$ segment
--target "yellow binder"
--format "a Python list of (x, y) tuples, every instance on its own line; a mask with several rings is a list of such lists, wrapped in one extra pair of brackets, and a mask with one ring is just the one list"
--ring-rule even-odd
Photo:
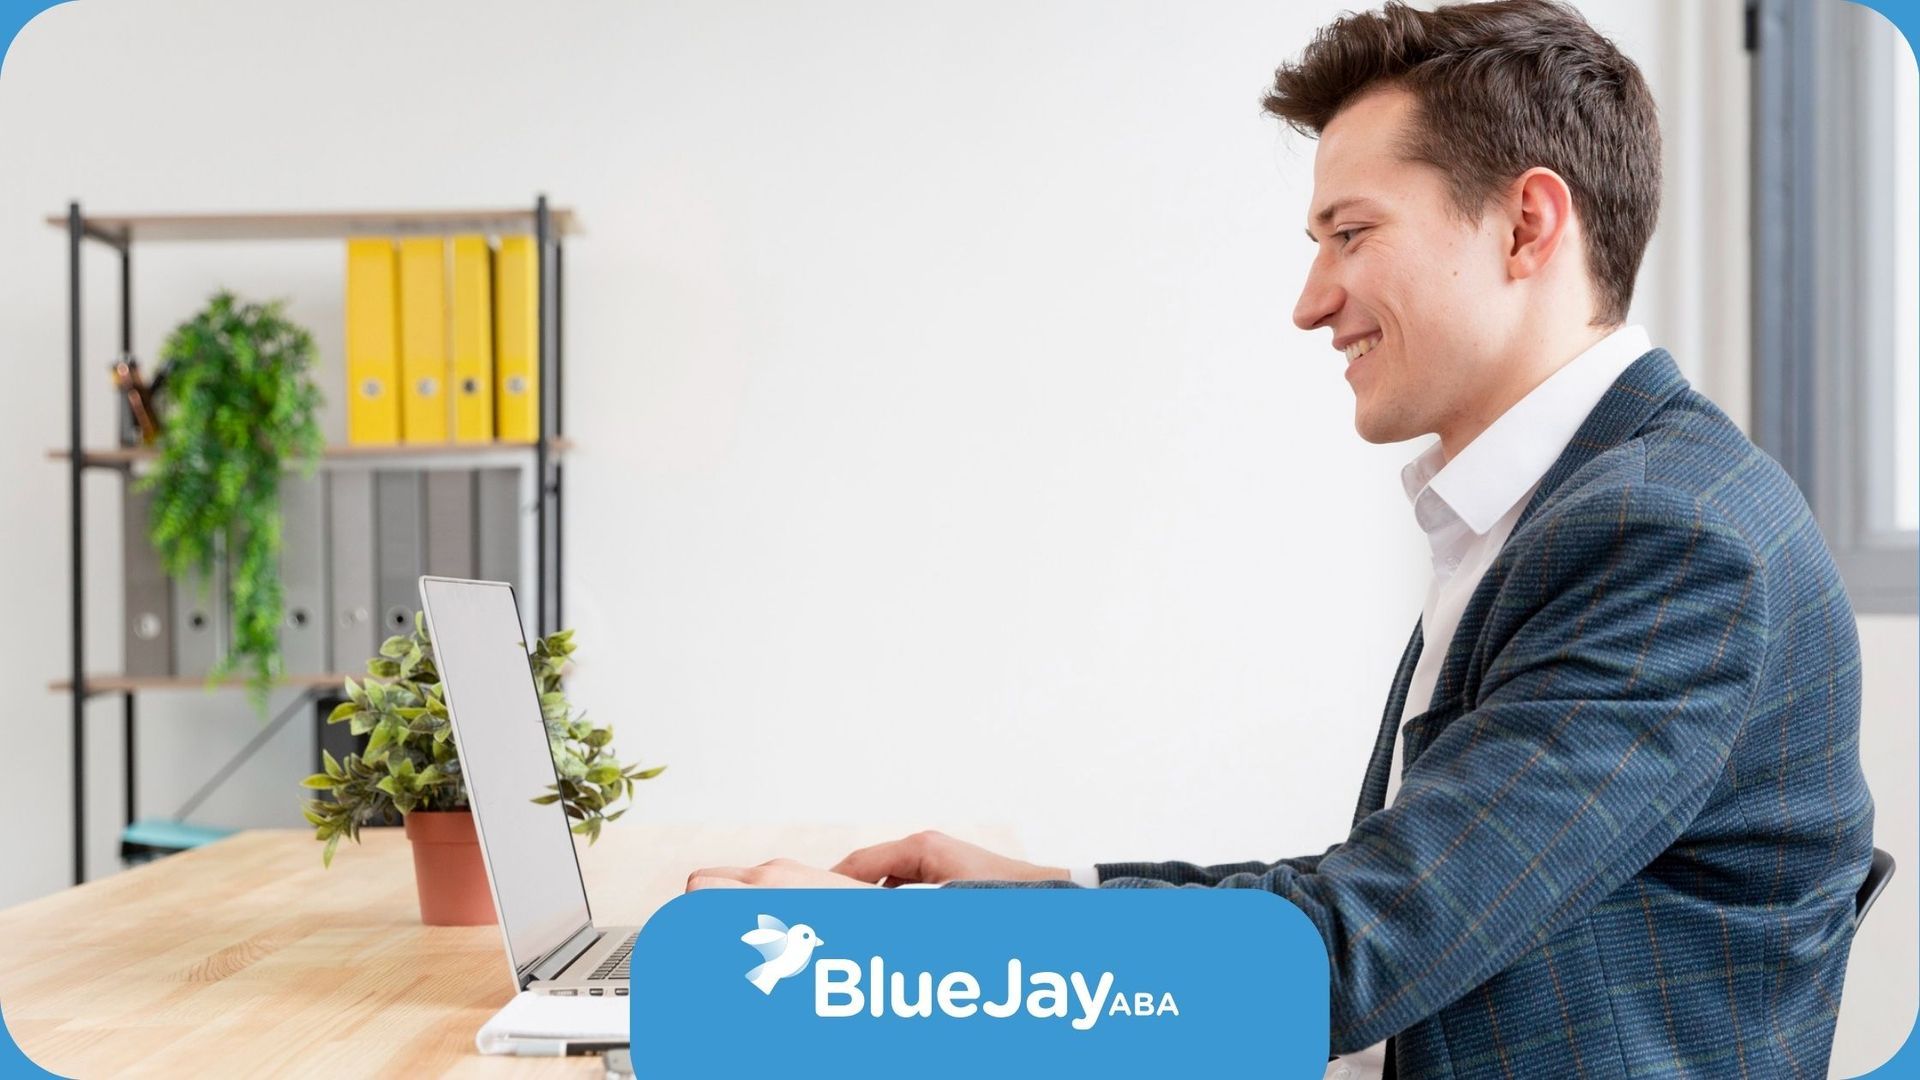
[(539, 433), (539, 392), (538, 252), (533, 236), (524, 235), (502, 235), (496, 262), (495, 326), (496, 332), (496, 409), (498, 438), (511, 441), (534, 441)]
[(347, 436), (349, 444), (389, 444), (399, 442), (401, 418), (397, 390), (399, 345), (397, 323), (396, 250), (391, 238), (350, 238), (347, 243), (345, 315), (346, 372), (348, 388)]
[(400, 242), (400, 279), (401, 375), (403, 382), (401, 435), (405, 444), (444, 443), (448, 438), (450, 409), (446, 386), (449, 372), (446, 243), (443, 237), (404, 237)]
[(457, 442), (491, 442), (494, 436), (493, 351), (491, 286), (491, 251), (485, 235), (463, 235), (452, 238), (452, 286), (451, 305), (452, 331), (451, 377), (453, 440)]

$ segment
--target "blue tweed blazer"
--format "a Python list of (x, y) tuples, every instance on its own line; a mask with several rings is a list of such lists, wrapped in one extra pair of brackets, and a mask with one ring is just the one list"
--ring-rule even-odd
[(1405, 722), (1402, 785), (1392, 806), (1382, 807), (1396, 731), (1422, 641), (1418, 624), (1398, 667), (1349, 837), (1319, 856), (1243, 864), (1125, 863), (1100, 865), (1101, 887), (1230, 887), (1270, 889), (1304, 910), (1323, 936), (1331, 963), (1331, 1049), (1344, 1054), (1393, 1035), (1398, 1079), (1510, 1077), (1825, 1077), (1852, 933), (1853, 900), (1871, 859), (1872, 805), (1859, 762), (1860, 664), (1856, 620), (1830, 554), (1799, 490), (1717, 407), (1689, 387), (1664, 349), (1640, 356), (1606, 393), (1546, 475), (1463, 613), (1428, 710)]

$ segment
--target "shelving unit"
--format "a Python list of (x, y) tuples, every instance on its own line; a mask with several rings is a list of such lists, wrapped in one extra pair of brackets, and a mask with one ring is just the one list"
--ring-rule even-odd
[[(332, 445), (325, 448), (320, 463), (349, 463), (361, 467), (389, 464), (406, 465), (426, 458), (453, 467), (464, 464), (488, 465), (525, 457), (535, 449), (535, 442), (496, 441), (489, 443), (451, 443), (443, 445)], [(80, 453), (85, 466), (135, 466), (157, 458), (158, 451), (149, 447), (116, 447), (87, 450)], [(570, 439), (555, 438), (548, 441), (550, 453), (562, 454), (573, 447)], [(53, 460), (65, 460), (72, 456), (69, 450), (49, 449), (46, 456)]]
[[(87, 677), (85, 685), (89, 694), (154, 690), (192, 690), (204, 688), (208, 680), (199, 676), (135, 676), (95, 674)], [(285, 674), (275, 684), (282, 687), (317, 687), (340, 686), (346, 674), (363, 681), (378, 681), (360, 672), (341, 673)], [(224, 688), (240, 688), (247, 684), (242, 676), (232, 676), (215, 685)], [(56, 680), (49, 683), (49, 689), (58, 692), (70, 691), (74, 684), (68, 680)]]
[[(320, 240), (339, 241), (358, 236), (440, 235), (461, 232), (534, 235), (538, 256), (539, 396), (538, 436), (534, 441), (469, 444), (328, 447), (321, 464), (459, 467), (465, 463), (532, 466), (534, 479), (534, 613), (536, 633), (543, 636), (561, 627), (562, 456), (572, 444), (561, 436), (563, 237), (581, 231), (571, 210), (551, 207), (541, 194), (530, 209), (86, 215), (75, 200), (64, 215), (49, 215), (47, 224), (66, 230), (69, 240), (69, 446), (48, 451), (49, 459), (66, 462), (69, 474), (70, 598), (70, 677), (50, 684), (50, 690), (71, 695), (73, 880), (82, 883), (86, 873), (86, 704), (96, 695), (119, 694), (122, 703), (123, 795), (127, 824), (137, 816), (135, 700), (139, 693), (203, 688), (206, 678), (88, 674), (85, 651), (84, 478), (89, 471), (113, 471), (125, 482), (156, 453), (148, 448), (88, 448), (83, 430), (81, 401), (87, 375), (82, 329), (82, 254), (88, 241), (106, 246), (119, 256), (119, 352), (132, 352), (132, 250), (136, 243)], [(279, 685), (311, 688), (339, 684), (347, 673), (288, 675)]]

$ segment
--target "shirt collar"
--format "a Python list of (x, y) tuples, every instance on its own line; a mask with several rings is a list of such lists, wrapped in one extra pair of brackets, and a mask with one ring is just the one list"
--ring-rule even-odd
[(1645, 328), (1636, 324), (1618, 328), (1569, 361), (1499, 417), (1450, 461), (1445, 460), (1437, 440), (1402, 470), (1402, 483), (1422, 529), (1431, 534), (1451, 517), (1463, 523), (1477, 535), (1485, 534), (1540, 481), (1585, 419), (1621, 374), (1652, 346)]

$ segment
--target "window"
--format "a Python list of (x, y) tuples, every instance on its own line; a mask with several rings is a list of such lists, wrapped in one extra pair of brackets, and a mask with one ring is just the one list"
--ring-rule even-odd
[(1920, 529), (1920, 359), (1920, 282), (1920, 195), (1920, 73), (1911, 50), (1897, 45), (1890, 49), (1894, 88), (1889, 108), (1890, 132), (1894, 170), (1891, 214), (1894, 264), (1893, 285), (1894, 348), (1891, 352), (1894, 468), (1890, 527), (1911, 534)]
[(1859, 612), (1914, 612), (1920, 593), (1920, 341), (1920, 112), (1914, 56), (1897, 30), (1875, 11), (1857, 4), (1754, 0), (1749, 16), (1754, 58), (1754, 436), (1795, 477), (1813, 507)]

